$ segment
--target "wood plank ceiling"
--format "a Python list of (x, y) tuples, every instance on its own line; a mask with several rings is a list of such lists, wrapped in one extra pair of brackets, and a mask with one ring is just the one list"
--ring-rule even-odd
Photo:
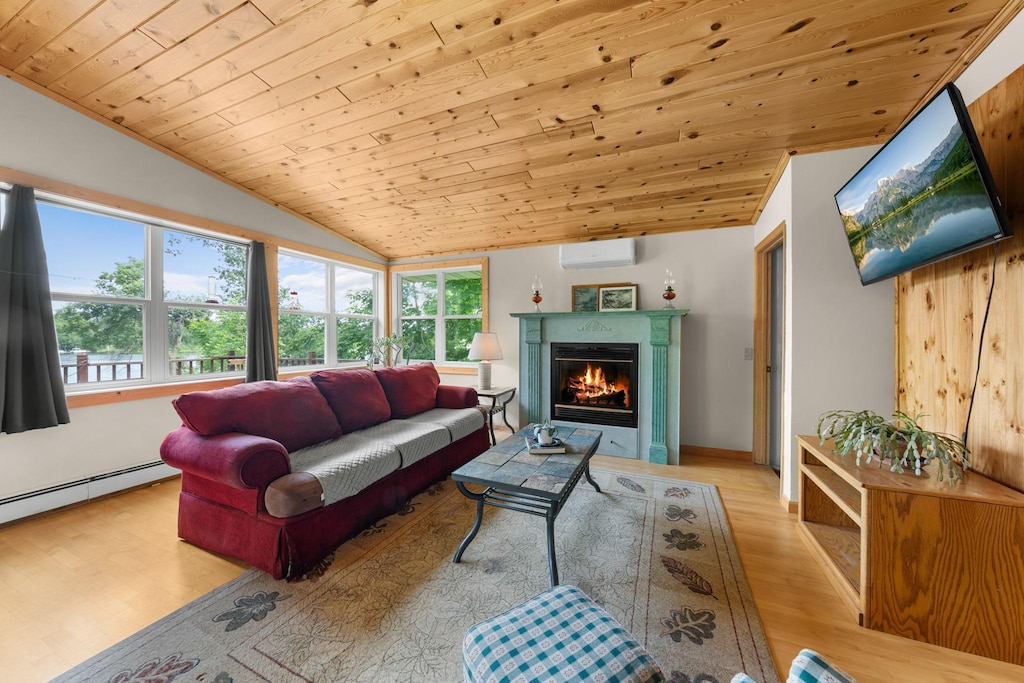
[(935, 89), (958, 73), (1020, 9), (1022, 0), (675, 0), (0, 0), (0, 65), (4, 74), (116, 126), (389, 259), (749, 224), (754, 221), (790, 154), (881, 142)]

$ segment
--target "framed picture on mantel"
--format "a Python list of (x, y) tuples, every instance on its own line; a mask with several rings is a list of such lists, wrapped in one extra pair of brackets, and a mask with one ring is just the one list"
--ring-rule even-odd
[(597, 312), (599, 309), (599, 291), (603, 288), (609, 288), (626, 287), (631, 286), (631, 283), (609, 283), (605, 284), (594, 284), (572, 285), (572, 311), (577, 312)]
[(634, 284), (624, 285), (602, 286), (598, 292), (598, 311), (633, 311), (637, 310), (637, 299), (638, 285)]

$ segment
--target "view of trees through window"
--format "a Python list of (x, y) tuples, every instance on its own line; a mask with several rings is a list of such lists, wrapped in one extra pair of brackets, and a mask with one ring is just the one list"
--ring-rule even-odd
[[(46, 254), (57, 339), (64, 380), (67, 385), (117, 381), (158, 382), (196, 374), (244, 372), (246, 345), (247, 244), (179, 229), (105, 208), (63, 199), (36, 198)], [(279, 353), (281, 367), (365, 362), (376, 338), (382, 335), (378, 322), (377, 295), (379, 273), (282, 250), (278, 263)], [(6, 191), (0, 190), (0, 221), (5, 209)]]
[(410, 346), (407, 356), (411, 359), (451, 362), (468, 361), (468, 350), (475, 332), (482, 331), (482, 270), (476, 269), (449, 270), (402, 274), (399, 279), (401, 294), (399, 315), (401, 334)]
[(376, 277), (374, 273), (289, 252), (280, 252), (278, 259), (278, 336), (279, 364), (283, 368), (365, 361), (372, 344), (376, 322), (375, 301)]
[[(245, 302), (247, 246), (91, 211), (39, 201), (38, 206), (47, 257), (57, 339), (66, 384), (119, 380), (152, 380), (203, 373), (240, 371), (245, 354), (246, 326)], [(147, 244), (159, 244), (159, 259), (147, 252)], [(153, 342), (165, 333), (166, 344)]]

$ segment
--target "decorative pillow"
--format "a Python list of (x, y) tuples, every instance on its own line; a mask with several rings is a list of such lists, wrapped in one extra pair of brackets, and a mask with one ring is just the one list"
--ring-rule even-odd
[(308, 377), (298, 377), (283, 382), (269, 381), (250, 383), (209, 391), (186, 393), (171, 402), (185, 425), (197, 433), (207, 436), (231, 432), (238, 432), (266, 437), (279, 442), (290, 452), (317, 443), (340, 436), (343, 431), (324, 397)]
[(405, 418), (431, 409), (436, 406), (437, 389), (440, 384), (440, 378), (433, 363), (421, 363), (416, 365), (381, 368), (375, 371), (379, 381), (389, 402), (392, 418)]
[(344, 433), (349, 433), (384, 422), (391, 418), (391, 407), (383, 389), (374, 372), (365, 369), (323, 371), (312, 373), (311, 379), (326, 399), (336, 417)]

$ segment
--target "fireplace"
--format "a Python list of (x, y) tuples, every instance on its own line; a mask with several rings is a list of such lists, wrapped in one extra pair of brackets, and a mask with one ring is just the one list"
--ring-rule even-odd
[(638, 423), (637, 401), (639, 348), (637, 344), (592, 342), (588, 343), (551, 343), (551, 419), (604, 425), (636, 428)]

